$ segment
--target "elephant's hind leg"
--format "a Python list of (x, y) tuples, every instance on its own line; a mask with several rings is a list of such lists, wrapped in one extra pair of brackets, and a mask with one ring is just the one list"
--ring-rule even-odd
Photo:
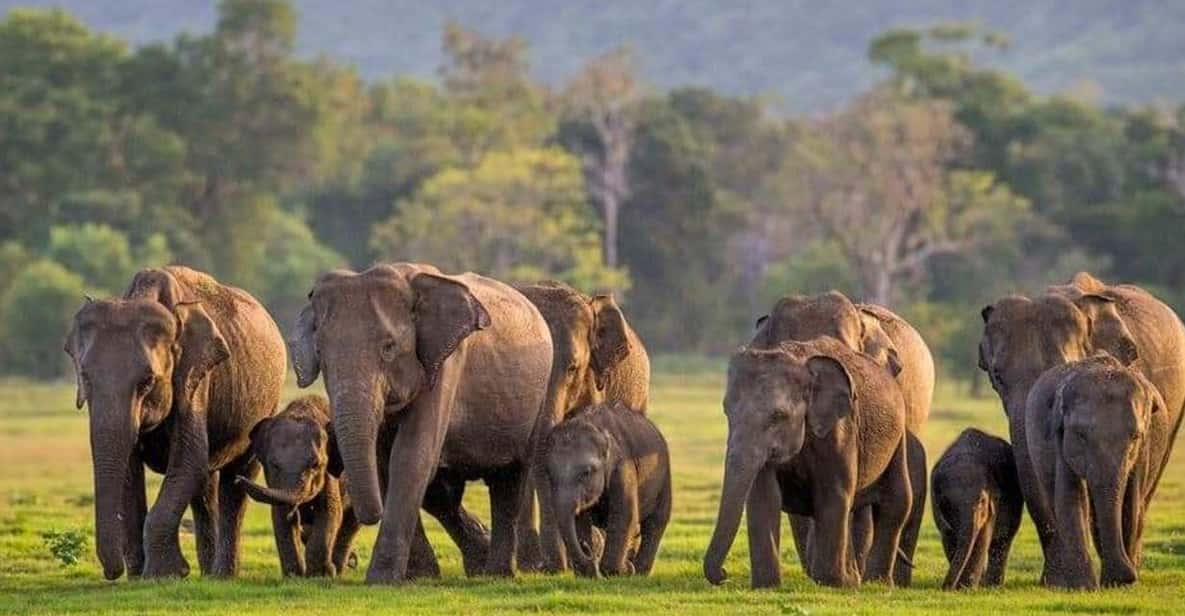
[(220, 472), (214, 471), (209, 476), (204, 489), (195, 496), (190, 507), (193, 514), (195, 540), (200, 572), (204, 575), (212, 575), (218, 542), (219, 530), (218, 513)]
[(919, 439), (911, 433), (907, 433), (907, 450), (912, 502), (909, 516), (901, 535), (900, 548), (903, 558), (898, 558), (894, 570), (894, 585), (901, 587), (907, 587), (911, 585), (913, 569), (913, 560), (925, 511), (925, 506), (928, 493), (927, 460), (925, 449)]
[(490, 547), (489, 533), (480, 520), (470, 514), (462, 505), (465, 483), (463, 479), (448, 476), (439, 470), (437, 476), (429, 485), (426, 491), (423, 505), (424, 509), (439, 521), (461, 552), (463, 567), (467, 576), (480, 575), (484, 570)]
[(219, 485), (219, 507), (218, 542), (213, 569), (213, 575), (219, 577), (232, 577), (237, 574), (241, 528), (246, 507), (247, 496), (244, 488), (235, 479), (239, 474), (252, 480), (258, 473), (261, 465), (248, 452), (222, 469)]

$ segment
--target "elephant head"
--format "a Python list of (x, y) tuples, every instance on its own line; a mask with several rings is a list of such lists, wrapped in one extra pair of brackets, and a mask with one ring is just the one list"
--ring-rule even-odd
[(1135, 362), (1139, 355), (1134, 337), (1116, 308), (1115, 300), (1106, 294), (1084, 293), (1069, 297), (1061, 294), (1047, 293), (1036, 298), (1009, 296), (981, 310), (985, 328), (979, 346), (979, 367), (987, 373), (994, 389), (998, 392), (1010, 417), (1022, 413), (1028, 393), (1035, 381), (1049, 368), (1086, 358), (1098, 352), (1107, 352), (1126, 366)]
[(569, 555), (573, 558), (574, 570), (583, 575), (598, 576), (596, 557), (592, 546), (585, 546), (577, 535), (576, 517), (600, 500), (609, 483), (609, 478), (620, 457), (620, 450), (611, 435), (577, 413), (560, 424), (549, 434), (544, 446), (543, 468), (547, 474), (552, 494), (544, 496), (552, 499), (558, 527)]
[(606, 386), (613, 372), (635, 349), (631, 343), (625, 318), (619, 306), (611, 295), (587, 296), (563, 283), (548, 282), (519, 288), (536, 306), (547, 321), (553, 341), (554, 355), (544, 410), (550, 417), (561, 418), (571, 409), (604, 401)]
[(850, 349), (867, 354), (897, 377), (903, 366), (896, 346), (882, 326), (881, 320), (893, 316), (880, 307), (869, 305), (858, 306), (837, 290), (814, 296), (794, 295), (785, 296), (777, 302), (770, 314), (759, 318), (751, 345), (755, 348), (771, 348), (784, 341), (807, 341), (823, 336), (829, 336), (838, 340)]
[[(1146, 439), (1155, 414), (1164, 412), (1165, 404), (1157, 389), (1141, 374), (1122, 365), (1112, 357), (1102, 356), (1093, 359), (1067, 375), (1058, 385), (1052, 409), (1048, 419), (1046, 437), (1054, 440), (1062, 463), (1078, 479), (1086, 483), (1097, 532), (1097, 547), (1102, 563), (1102, 580), (1104, 585), (1129, 584), (1135, 582), (1136, 530), (1143, 515), (1143, 470), (1148, 463)], [(1074, 507), (1069, 503), (1057, 502), (1058, 507)]]
[(337, 271), (324, 275), (309, 294), (310, 303), (301, 312), (289, 342), (300, 385), (307, 386), (322, 372), (333, 411), (336, 438), (349, 479), (348, 488), (359, 520), (367, 525), (377, 523), (383, 514), (375, 452), (378, 433), (385, 414), (395, 414), (410, 404), (422, 393), (435, 388), (443, 365), (469, 335), (490, 325), (489, 313), (464, 283), (409, 265), (379, 265), (360, 273)]
[(715, 584), (727, 577), (721, 566), (735, 538), (744, 504), (759, 472), (788, 462), (798, 454), (806, 440), (824, 438), (834, 430), (841, 420), (851, 414), (857, 402), (851, 375), (834, 350), (818, 342), (802, 343), (790, 342), (771, 349), (743, 349), (730, 359), (724, 409), (729, 424), (724, 478), (716, 526), (705, 559), (705, 576)]
[(281, 414), (259, 421), (250, 433), (252, 451), (262, 464), (267, 487), (256, 484), (241, 476), (236, 479), (254, 500), (270, 505), (295, 508), (310, 501), (323, 490), (327, 475), (340, 476), (342, 472), (342, 463), (332, 426), (328, 421), (328, 402), (319, 396), (309, 396), (293, 401)]
[(207, 375), (230, 356), (227, 344), (220, 331), (200, 303), (186, 303), (173, 298), (168, 306), (155, 299), (140, 299), (88, 301), (75, 315), (64, 348), (72, 360), (77, 382), (76, 406), (90, 405), (90, 429), (96, 501), (96, 539), (98, 554), (108, 580), (121, 576), (124, 569), (123, 550), (125, 539), (120, 519), (130, 461), (139, 435), (159, 426), (176, 407), (183, 412), (205, 412)]

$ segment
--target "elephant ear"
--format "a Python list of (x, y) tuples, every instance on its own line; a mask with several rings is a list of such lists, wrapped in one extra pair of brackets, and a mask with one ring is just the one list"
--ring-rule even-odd
[(274, 417), (265, 417), (257, 422), (252, 428), (249, 434), (249, 438), (251, 442), (251, 446), (255, 453), (256, 457), (260, 457), (263, 452), (263, 446), (266, 441), (266, 436)]
[(410, 284), (416, 295), (414, 313), (416, 324), (416, 348), (417, 356), (425, 371), (428, 390), (434, 388), (444, 361), (451, 355), (468, 336), (491, 325), (491, 318), (485, 307), (479, 302), (466, 285), (436, 274), (419, 273), (411, 279)]
[(604, 390), (612, 371), (629, 355), (631, 348), (626, 328), (626, 322), (620, 308), (611, 295), (598, 295), (591, 300), (591, 306), (594, 313), (594, 323), (591, 344), (591, 358), (597, 390)]
[(191, 402), (200, 384), (213, 368), (229, 358), (229, 349), (226, 341), (216, 325), (199, 303), (195, 302), (178, 303), (173, 310), (179, 324), (177, 339), (177, 345), (179, 354), (174, 371), (174, 389), (181, 392), (181, 399)]
[(1073, 393), (1066, 390), (1077, 377), (1077, 373), (1071, 373), (1058, 385), (1050, 411), (1047, 418), (1045, 436), (1046, 440), (1060, 439), (1064, 433), (1065, 420), (1068, 413), (1067, 405), (1070, 401), (1069, 397)]
[[(70, 356), (76, 379), (76, 408), (81, 409), (88, 400), (90, 395), (89, 388), (83, 375), (81, 367), (81, 361), (86, 351), (82, 338), (78, 315), (76, 315), (66, 338), (63, 350)], [(93, 300), (87, 299), (87, 305)]]
[(289, 341), (289, 347), (294, 369), (297, 376), (297, 383), (300, 388), (305, 388), (312, 384), (318, 377), (320, 369), (320, 361), (315, 339), (315, 321), (316, 317), (312, 304), (309, 303), (301, 310), (296, 319)]
[(821, 438), (829, 435), (841, 419), (850, 415), (856, 402), (856, 397), (851, 376), (846, 367), (835, 358), (824, 355), (817, 355), (808, 359), (806, 364), (811, 376), (810, 394), (808, 412), (808, 424), (815, 438)]
[(339, 448), (333, 423), (331, 420), (326, 426), (325, 430), (327, 435), (327, 440), (326, 444), (327, 450), (327, 472), (336, 477), (340, 477), (344, 471), (344, 465)]
[(1090, 344), (1093, 350), (1100, 350), (1108, 352), (1125, 365), (1130, 365), (1140, 358), (1134, 337), (1116, 308), (1114, 298), (1100, 294), (1086, 294), (1074, 302), (1088, 317), (1090, 325)]

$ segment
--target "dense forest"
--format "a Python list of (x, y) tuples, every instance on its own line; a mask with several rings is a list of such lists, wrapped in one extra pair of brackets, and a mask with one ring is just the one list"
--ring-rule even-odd
[(62, 331), (85, 295), (117, 295), (138, 267), (181, 261), (257, 294), (285, 327), (318, 273), (341, 265), (360, 268), (378, 260), (415, 259), (519, 282), (554, 277), (588, 290), (614, 290), (649, 346), (661, 352), (718, 353), (732, 349), (776, 296), (834, 288), (893, 307), (915, 321), (952, 377), (974, 375), (980, 306), (1003, 293), (1040, 287), (1081, 269), (1148, 286), (1179, 307), (1185, 307), (1185, 104), (1102, 106), (1088, 95), (1041, 95), (991, 59), (1006, 52), (998, 32), (955, 23), (885, 30), (866, 42), (859, 70), (882, 76), (827, 114), (791, 115), (762, 97), (651, 80), (644, 46), (621, 47), (593, 56), (556, 78), (540, 80), (533, 63), (544, 55), (520, 37), (492, 35), (449, 21), (434, 33), (441, 59), (432, 76), (363, 73), (334, 57), (303, 55), (298, 46), (299, 7), (320, 3), (273, 0), (222, 0), (210, 30), (137, 46), (94, 30), (64, 10), (12, 9), (0, 23), (0, 350), (4, 372), (42, 377), (63, 375)]
[[(973, 22), (1007, 35), (1008, 49), (982, 58), (992, 66), (1010, 71), (1043, 95), (1077, 88), (1111, 104), (1180, 99), (1185, 93), (1185, 3), (1159, 0), (967, 0), (866, 0), (859, 2), (824, 2), (817, 0), (747, 0), (741, 3), (706, 0), (599, 1), (485, 0), (293, 0), (298, 13), (297, 53), (306, 58), (324, 55), (356, 67), (368, 80), (398, 74), (429, 78), (447, 58), (438, 42), (441, 29), (450, 19), (494, 37), (521, 36), (532, 44), (532, 75), (550, 84), (561, 83), (590, 59), (619, 45), (631, 45), (637, 51), (643, 76), (663, 89), (696, 84), (733, 95), (774, 94), (785, 108), (802, 112), (832, 110), (885, 75), (864, 60), (868, 41), (889, 28), (953, 22)], [(207, 33), (219, 19), (215, 0), (0, 0), (0, 15), (15, 5), (62, 6), (89, 26), (140, 43), (167, 41), (183, 30)]]

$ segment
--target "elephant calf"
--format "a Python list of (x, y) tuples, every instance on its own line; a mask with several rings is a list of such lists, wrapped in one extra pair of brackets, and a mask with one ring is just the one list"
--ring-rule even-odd
[(287, 576), (333, 576), (342, 572), (351, 553), (351, 543), (359, 527), (342, 480), (338, 479), (342, 472), (342, 466), (330, 420), (328, 400), (321, 396), (311, 395), (293, 401), (277, 415), (261, 420), (250, 433), (252, 450), (263, 466), (268, 487), (260, 486), (241, 476), (236, 479), (253, 499), (272, 506), (272, 521), (283, 574)]
[[(543, 497), (550, 499), (568, 553), (578, 574), (595, 577), (599, 575), (649, 574), (671, 513), (671, 494), (670, 461), (666, 442), (656, 426), (644, 416), (618, 402), (591, 405), (574, 411), (550, 433), (544, 444), (543, 466), (552, 491)], [(604, 548), (599, 563), (595, 557), (595, 527), (604, 531)]]
[(1003, 583), (1006, 563), (1011, 545), (1020, 525), (1023, 509), (1023, 498), (1020, 490), (1011, 444), (973, 428), (963, 431), (937, 462), (931, 476), (933, 514), (950, 567), (943, 585), (946, 590), (979, 586), (997, 586)]
[(1101, 583), (1106, 586), (1133, 584), (1140, 561), (1145, 512), (1153, 496), (1173, 435), (1165, 403), (1158, 389), (1141, 372), (1104, 353), (1047, 371), (1037, 382), (1029, 398), (1026, 419), (1027, 446), (1036, 471), (1040, 497), (1049, 506), (1056, 521), (1056, 537), (1047, 584), (1071, 588), (1093, 588), (1099, 585), (1088, 552), (1088, 534), (1093, 534), (1093, 541), (1102, 563)]

